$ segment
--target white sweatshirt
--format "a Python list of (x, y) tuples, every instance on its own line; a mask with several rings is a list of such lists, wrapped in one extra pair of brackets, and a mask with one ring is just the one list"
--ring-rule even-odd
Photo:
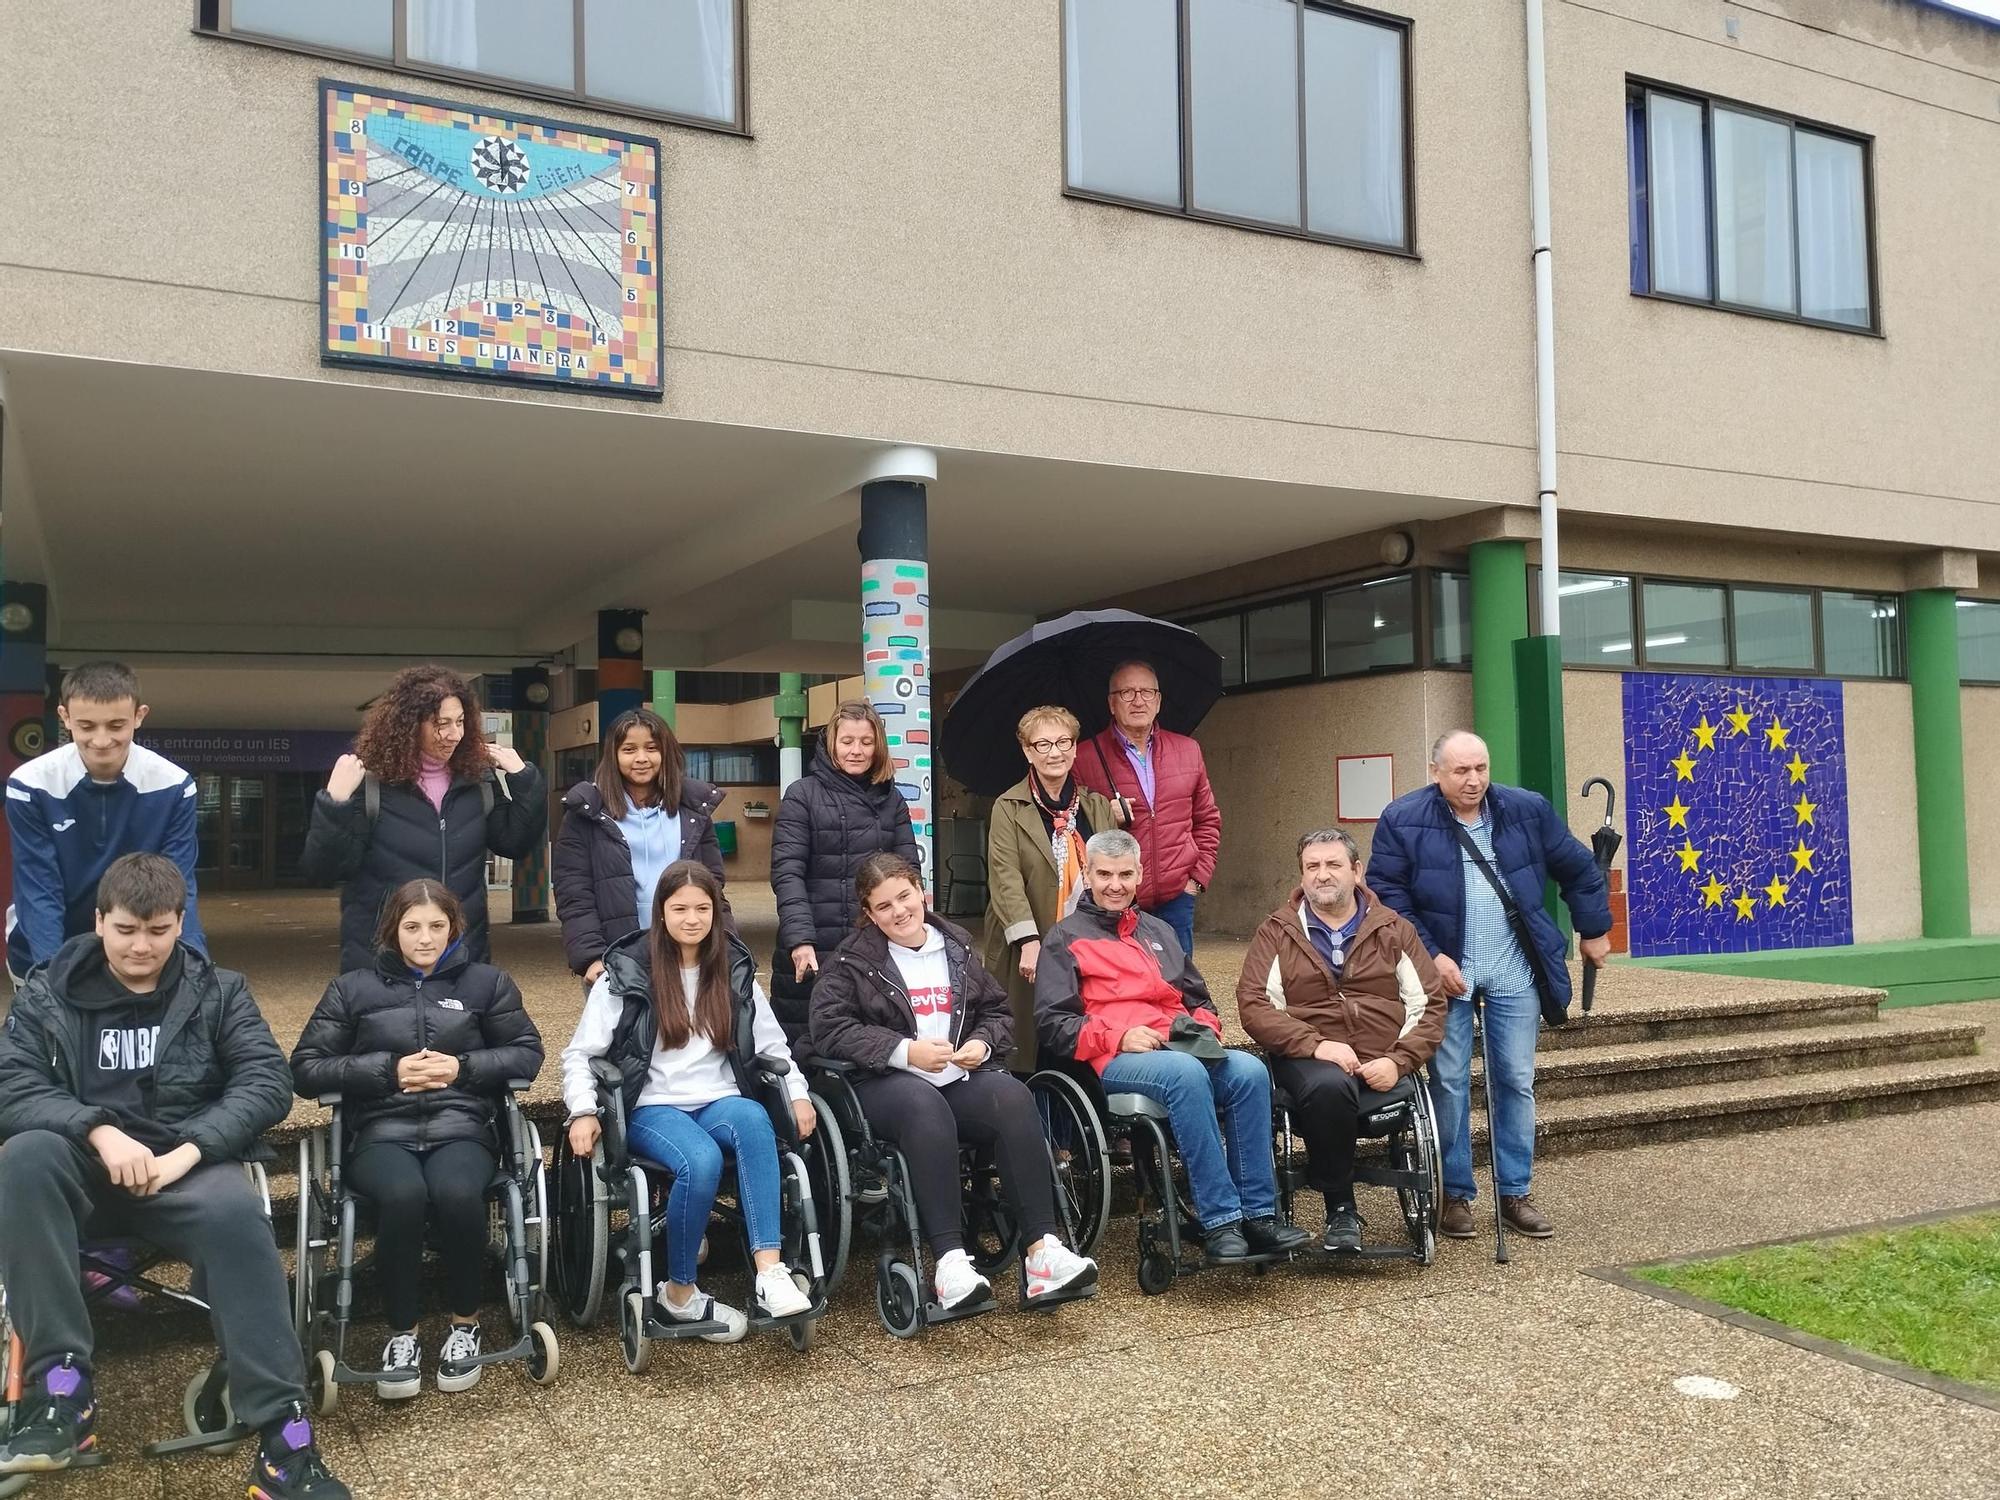
[[(918, 1040), (951, 1041), (954, 1002), (944, 936), (936, 926), (927, 923), (923, 946), (914, 950), (892, 940), (888, 946), (911, 1002)], [(966, 1076), (965, 1070), (949, 1062), (938, 1072), (927, 1072), (912, 1066), (908, 1060), (910, 1041), (900, 1042), (891, 1057), (891, 1064), (940, 1087)]]
[[(681, 1048), (664, 1051), (655, 1035), (647, 1077), (634, 1107), (665, 1104), (689, 1111), (740, 1092), (726, 1051), (719, 1049), (697, 1032)], [(590, 1071), (590, 1061), (605, 1054), (623, 1009), (623, 1000), (612, 992), (608, 973), (594, 982), (575, 1032), (561, 1056), (564, 1101), (571, 1116), (597, 1113), (596, 1086)], [(787, 1042), (761, 986), (754, 987), (753, 1041), (757, 1054), (791, 1058)], [(783, 1080), (785, 1095), (793, 1101), (807, 1097), (809, 1087), (796, 1063)], [(692, 1016), (700, 971), (685, 967), (680, 972), (686, 1001)], [(651, 1026), (649, 1015), (639, 1024)]]

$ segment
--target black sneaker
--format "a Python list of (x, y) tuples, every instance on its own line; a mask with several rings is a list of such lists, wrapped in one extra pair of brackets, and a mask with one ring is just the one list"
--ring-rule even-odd
[(1232, 1221), (1206, 1231), (1204, 1235), (1204, 1255), (1210, 1265), (1244, 1261), (1251, 1254), (1250, 1247), (1243, 1232), (1243, 1221)]
[(1361, 1248), (1361, 1238), (1364, 1221), (1352, 1203), (1342, 1203), (1329, 1208), (1321, 1249), (1330, 1253), (1355, 1252)]
[(250, 1500), (352, 1500), (349, 1488), (333, 1476), (317, 1452), (313, 1430), (302, 1403), (295, 1403), (287, 1418), (264, 1429), (258, 1453), (252, 1464), (247, 1494)]
[(65, 1355), (60, 1362), (45, 1369), (22, 1395), (12, 1427), (5, 1441), (0, 1443), (0, 1475), (64, 1471), (77, 1456), (94, 1451), (94, 1402), (89, 1374), (78, 1366), (75, 1355)]
[(1244, 1220), (1243, 1233), (1253, 1254), (1285, 1253), (1305, 1247), (1311, 1240), (1310, 1233), (1292, 1224), (1283, 1223), (1273, 1215)]

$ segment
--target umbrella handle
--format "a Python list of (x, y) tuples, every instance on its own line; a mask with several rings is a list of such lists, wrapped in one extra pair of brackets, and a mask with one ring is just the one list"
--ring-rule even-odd
[(1581, 1002), (1581, 1009), (1587, 1016), (1592, 1010), (1598, 971), (1598, 967), (1586, 961), (1583, 968)]
[(1133, 821), (1133, 810), (1131, 802), (1118, 789), (1107, 760), (1096, 736), (1092, 735), (1088, 741), (1100, 762), (1111, 798), (1119, 807), (1124, 815), (1123, 828), (1129, 831)]
[(1606, 802), (1604, 818), (1607, 826), (1612, 824), (1616, 801), (1616, 791), (1607, 778), (1600, 776), (1594, 776), (1585, 781), (1579, 791), (1579, 796), (1587, 799), (1593, 787), (1601, 787), (1605, 794)]

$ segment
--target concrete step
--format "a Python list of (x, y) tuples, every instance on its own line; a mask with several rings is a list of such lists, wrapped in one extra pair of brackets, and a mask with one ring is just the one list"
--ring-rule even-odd
[(1540, 1048), (1545, 1052), (1620, 1046), (1678, 1038), (1736, 1035), (1753, 1030), (1810, 1029), (1875, 1022), (1883, 996), (1879, 990), (1841, 986), (1815, 986), (1718, 978), (1691, 986), (1686, 975), (1677, 975), (1675, 985), (1656, 983), (1663, 971), (1615, 968), (1607, 973), (1596, 1008), (1587, 1017), (1574, 1002), (1569, 1025), (1544, 1029)]
[[(1666, 1040), (1556, 1049), (1539, 1054), (1536, 1066), (1536, 1095), (1542, 1101), (1713, 1084), (1967, 1056), (1977, 1053), (1984, 1027), (1977, 1021), (1909, 1011), (1889, 1012), (1876, 1023), (1675, 1036)], [(1483, 1107), (1483, 1081), (1478, 1057), (1474, 1057), (1473, 1096)]]
[[(1537, 1107), (1537, 1152), (1546, 1154), (1621, 1147), (1952, 1106), (2000, 1098), (2000, 1055), (1986, 1054), (1596, 1096), (1551, 1100)], [(1472, 1123), (1476, 1154), (1483, 1160), (1487, 1124), (1483, 1108), (1474, 1110)]]

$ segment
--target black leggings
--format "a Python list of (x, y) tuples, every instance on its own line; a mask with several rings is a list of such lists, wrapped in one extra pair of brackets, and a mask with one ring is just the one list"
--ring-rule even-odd
[(472, 1318), (480, 1307), (489, 1219), (485, 1193), (498, 1165), (495, 1151), (482, 1140), (458, 1140), (422, 1151), (389, 1141), (370, 1145), (355, 1153), (346, 1170), (350, 1187), (374, 1205), (376, 1221), (376, 1263), (388, 1325), (398, 1331), (416, 1328), (420, 1310), (420, 1280), (427, 1222), (435, 1225), (445, 1277), (448, 1311), (460, 1318)]
[(941, 1088), (903, 1070), (858, 1079), (853, 1086), (873, 1132), (898, 1146), (908, 1165), (921, 1231), (936, 1257), (964, 1248), (958, 1147), (961, 1142), (994, 1146), (1001, 1183), (1022, 1230), (1022, 1250), (1050, 1234), (1060, 1234), (1047, 1149), (1032, 1094), (1021, 1081), (1003, 1070), (986, 1068)]

